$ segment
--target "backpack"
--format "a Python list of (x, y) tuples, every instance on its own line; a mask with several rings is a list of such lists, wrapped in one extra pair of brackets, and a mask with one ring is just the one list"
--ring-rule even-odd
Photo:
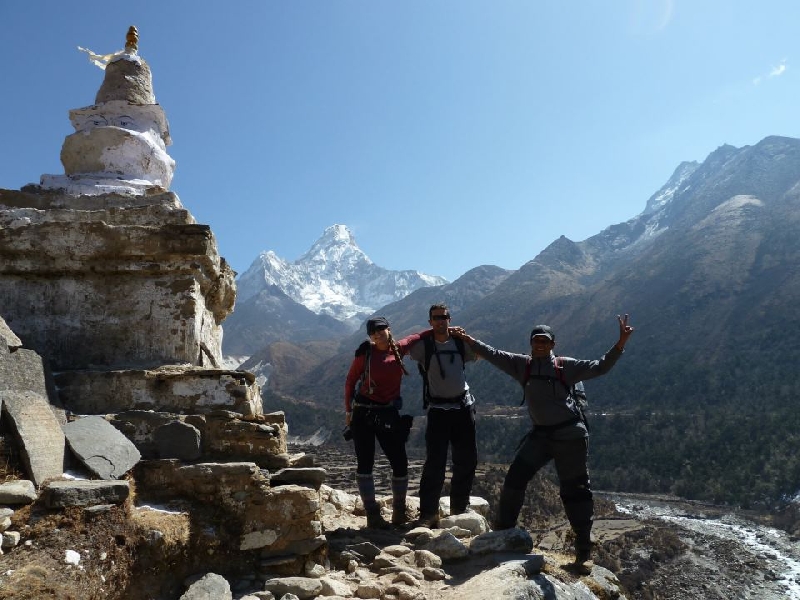
[[(430, 398), (428, 376), (427, 377), (433, 355), (436, 355), (440, 370), (443, 373), (441, 362), (440, 354), (452, 354), (452, 350), (441, 353), (437, 351), (435, 341), (433, 337), (426, 336), (421, 338), (424, 345), (425, 354), (424, 357), (424, 363), (418, 363), (418, 369), (421, 376), (423, 385), (422, 390), (422, 397), (423, 409), (427, 409), (430, 402)], [(463, 340), (452, 337), (456, 345), (458, 354), (460, 354), (462, 361), (462, 369), (465, 369), (465, 348)]]
[(524, 391), (528, 381), (532, 378), (550, 381), (557, 381), (566, 388), (568, 392), (573, 399), (578, 410), (580, 419), (588, 429), (588, 424), (585, 413), (588, 409), (588, 401), (583, 382), (579, 381), (570, 386), (566, 382), (561, 365), (559, 356), (556, 356), (554, 362), (556, 377), (541, 375), (531, 375), (531, 360), (528, 360), (525, 369), (523, 382), (522, 380), (523, 395), (520, 407), (525, 403)]
[[(355, 385), (353, 394), (355, 398), (359, 394), (365, 380), (369, 381), (370, 362), (371, 352), (371, 342), (368, 339), (358, 346), (355, 352), (355, 357), (365, 355), (365, 365), (364, 370)], [(371, 393), (372, 389), (368, 391)]]

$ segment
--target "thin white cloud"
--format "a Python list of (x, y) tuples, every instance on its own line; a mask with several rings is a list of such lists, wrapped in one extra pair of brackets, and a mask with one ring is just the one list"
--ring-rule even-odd
[(787, 68), (786, 63), (786, 59), (784, 59), (779, 66), (773, 68), (769, 73), (769, 77), (776, 77), (781, 75), (785, 72)]
[(784, 58), (778, 66), (772, 67), (770, 71), (765, 75), (760, 75), (756, 77), (752, 80), (753, 85), (759, 85), (766, 79), (778, 77), (784, 74), (788, 68), (787, 64), (787, 59)]

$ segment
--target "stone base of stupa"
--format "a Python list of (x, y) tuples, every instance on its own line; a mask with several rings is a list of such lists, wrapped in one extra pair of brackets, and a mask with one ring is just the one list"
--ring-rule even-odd
[(198, 224), (173, 192), (141, 197), (116, 194), (77, 197), (57, 192), (0, 190), (0, 306), (8, 323), (28, 347), (47, 357), (54, 371), (93, 368), (148, 368), (171, 364), (218, 367), (221, 360), (222, 320), (232, 311), (235, 295), (234, 273), (220, 255), (210, 227)]

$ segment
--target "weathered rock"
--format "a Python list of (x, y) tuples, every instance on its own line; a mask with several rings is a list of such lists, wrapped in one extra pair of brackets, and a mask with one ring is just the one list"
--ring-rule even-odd
[[(490, 508), (488, 501), (486, 499), (476, 496), (470, 496), (469, 501), (468, 508), (486, 518), (488, 516)], [(446, 496), (440, 498), (439, 510), (442, 517), (451, 516), (450, 498)]]
[(60, 424), (54, 414), (47, 399), (36, 392), (4, 391), (0, 389), (0, 403), (2, 411), (13, 427), (20, 442), (20, 455), (27, 471), (34, 484), (39, 486), (47, 479), (61, 476), (64, 470), (65, 448), (65, 438)]
[(426, 600), (426, 596), (421, 591), (403, 586), (404, 585), (392, 585), (385, 589), (387, 597), (396, 598), (399, 600)]
[(384, 569), (393, 567), (397, 566), (394, 556), (382, 552), (373, 559), (371, 566), (374, 569)]
[(540, 574), (538, 564), (529, 564), (526, 560), (507, 561), (495, 568), (477, 575), (459, 587), (459, 600), (484, 600), (488, 598), (514, 598), (536, 600), (546, 598), (554, 598), (576, 600), (595, 600), (596, 598), (585, 585), (572, 587), (548, 575)]
[[(256, 462), (263, 468), (272, 469), (280, 453), (286, 447), (286, 426), (283, 414), (259, 415), (248, 418), (236, 412), (216, 410), (206, 415), (178, 415), (171, 413), (144, 411), (130, 411), (110, 416), (110, 422), (135, 444), (145, 459), (157, 459), (160, 455), (155, 433), (159, 428), (173, 421), (178, 420), (194, 427), (199, 431), (202, 440), (200, 459), (206, 462), (225, 460)], [(267, 423), (271, 431), (276, 433), (265, 433), (261, 428)], [(284, 466), (285, 462), (279, 461), (280, 466)]]
[(242, 597), (240, 600), (275, 600), (275, 596), (271, 592), (265, 591), (257, 591)]
[(44, 363), (41, 356), (32, 350), (19, 348), (11, 352), (0, 351), (0, 390), (6, 390), (30, 392), (36, 393), (48, 399), (51, 403), (56, 402), (51, 408), (58, 421), (62, 424), (66, 422), (63, 409), (58, 402), (52, 375)]
[(21, 534), (16, 531), (4, 531), (2, 534), (2, 540), (0, 544), (3, 550), (7, 550), (12, 549), (18, 545), (21, 538)]
[(436, 581), (440, 581), (446, 579), (446, 573), (442, 569), (433, 567), (422, 567), (422, 573), (426, 580)]
[(267, 479), (255, 463), (203, 463), (184, 466), (177, 460), (142, 461), (135, 471), (137, 483), (151, 495), (159, 499), (184, 498), (200, 504), (213, 505), (226, 517), (220, 518), (221, 526), (239, 537), (237, 547), (241, 550), (261, 549), (265, 553), (290, 553), (305, 554), (319, 547), (324, 541), (319, 520), (319, 494), (315, 490), (292, 485), (270, 488)]
[(232, 594), (230, 586), (227, 580), (223, 577), (214, 573), (209, 573), (191, 585), (185, 593), (180, 598), (180, 600), (232, 600)]
[(128, 481), (91, 481), (80, 480), (76, 481), (50, 481), (44, 487), (42, 492), (46, 505), (51, 508), (58, 508), (70, 506), (87, 506), (109, 504), (122, 504), (128, 497), (130, 493), (130, 487)]
[(358, 586), (355, 595), (359, 598), (365, 599), (382, 598), (384, 594), (384, 587), (380, 582), (374, 581), (360, 583)]
[(400, 557), (405, 556), (413, 552), (413, 550), (407, 546), (399, 544), (393, 544), (387, 546), (383, 548), (383, 552), (389, 555), (396, 557)]
[(380, 548), (370, 542), (363, 542), (356, 544), (351, 544), (346, 546), (346, 550), (361, 558), (362, 562), (369, 563), (373, 561), (381, 552)]
[(533, 546), (533, 540), (528, 532), (518, 527), (510, 529), (488, 532), (475, 537), (472, 541), (469, 548), (470, 552), (477, 555), (501, 552), (515, 552), (526, 554), (532, 550)]
[[(15, 350), (23, 345), (21, 341), (13, 331), (9, 327), (1, 315), (0, 316), (0, 343), (5, 343), (8, 350)], [(2, 347), (0, 347), (0, 353), (2, 353)]]
[(26, 480), (15, 480), (0, 484), (0, 504), (11, 505), (23, 505), (33, 503), (37, 498), (37, 494), (36, 489), (32, 481)]
[(319, 490), (327, 475), (327, 470), (320, 468), (284, 468), (271, 475), (270, 482), (273, 487), (290, 484), (301, 485), (307, 485), (317, 490)]
[(355, 496), (343, 491), (335, 489), (327, 485), (323, 484), (320, 488), (320, 493), (322, 501), (332, 506), (334, 511), (347, 512), (353, 512), (357, 500)]
[(12, 523), (10, 516), (4, 516), (0, 515), (0, 533), (7, 531), (11, 527)]
[(260, 390), (252, 374), (242, 371), (229, 371), (177, 365), (167, 365), (147, 370), (67, 371), (58, 373), (55, 378), (62, 402), (73, 412), (79, 414), (104, 414), (140, 410), (152, 410), (182, 414), (208, 414), (220, 409), (231, 411), (240, 416), (253, 416), (262, 414)]
[(347, 583), (328, 577), (322, 577), (320, 581), (322, 585), (321, 595), (326, 597), (333, 596), (348, 598), (353, 596), (353, 592), (351, 588)]
[(602, 594), (597, 595), (601, 597), (612, 598), (624, 598), (619, 580), (614, 573), (600, 566), (597, 565), (592, 569), (591, 578), (594, 583), (593, 587), (597, 586), (602, 590)]
[(422, 567), (424, 572), (424, 567), (432, 567), (438, 569), (442, 564), (442, 559), (435, 554), (427, 550), (414, 550), (414, 562), (417, 567)]
[(307, 560), (304, 565), (303, 572), (304, 576), (314, 578), (320, 578), (324, 575), (326, 571), (324, 566), (313, 560)]
[(284, 578), (277, 578), (266, 581), (264, 585), (265, 590), (273, 593), (276, 597), (280, 598), (286, 594), (294, 594), (301, 600), (305, 600), (313, 598), (322, 593), (323, 585), (319, 578), (295, 577), (286, 577)]
[(259, 560), (256, 574), (260, 579), (265, 580), (274, 578), (280, 576), (297, 576), (301, 575), (304, 559), (301, 557), (287, 553), (280, 555), (267, 555)]
[(465, 545), (449, 532), (444, 531), (427, 543), (423, 549), (428, 550), (441, 557), (444, 562), (448, 561), (461, 559), (466, 557), (469, 553), (469, 549)]
[(192, 425), (178, 420), (174, 420), (157, 428), (154, 433), (158, 451), (159, 458), (171, 458), (189, 461), (198, 459), (201, 455), (201, 435), (199, 430)]
[(475, 512), (469, 512), (441, 518), (438, 526), (443, 529), (455, 527), (465, 530), (472, 536), (479, 535), (490, 530), (485, 518), (481, 515)]
[(80, 461), (96, 475), (102, 479), (110, 480), (120, 478), (137, 464), (141, 456), (134, 444), (103, 418), (98, 416), (90, 416), (81, 418), (65, 425), (63, 429), (70, 448)]

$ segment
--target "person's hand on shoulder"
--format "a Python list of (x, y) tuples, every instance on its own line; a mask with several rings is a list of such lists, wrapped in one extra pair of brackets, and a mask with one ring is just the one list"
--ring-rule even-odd
[(462, 340), (469, 344), (475, 343), (473, 342), (476, 340), (466, 333), (463, 327), (456, 326), (448, 328), (448, 334), (451, 336)]

